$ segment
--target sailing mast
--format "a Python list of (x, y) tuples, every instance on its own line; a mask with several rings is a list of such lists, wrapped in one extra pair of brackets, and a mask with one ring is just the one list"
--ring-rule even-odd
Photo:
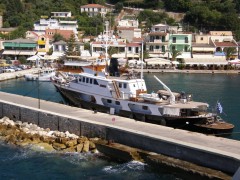
[(143, 81), (143, 40), (142, 40), (141, 53), (142, 53), (141, 62), (141, 78)]

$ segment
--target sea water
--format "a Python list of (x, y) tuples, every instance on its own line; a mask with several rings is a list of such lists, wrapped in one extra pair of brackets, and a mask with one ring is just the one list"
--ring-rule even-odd
[[(86, 154), (70, 153), (64, 154), (54, 153), (50, 153), (34, 151), (28, 148), (20, 148), (10, 145), (4, 143), (0, 143), (0, 179), (141, 179), (164, 179), (168, 180), (175, 179), (181, 179), (182, 175), (176, 174), (176, 172), (169, 171), (165, 169), (153, 169), (146, 164), (134, 161), (120, 163), (112, 161), (100, 153), (96, 154)], [(215, 108), (217, 100), (222, 104), (223, 110), (222, 118), (234, 124), (235, 128), (232, 135), (228, 137), (233, 139), (240, 140), (240, 126), (239, 122), (240, 112), (240, 99), (239, 95), (240, 85), (240, 75), (214, 74), (174, 74), (158, 73), (152, 74), (144, 74), (149, 93), (163, 88), (153, 76), (155, 75), (160, 79), (173, 91), (179, 92), (183, 91), (187, 93), (192, 93), (194, 100), (209, 103), (210, 108)], [(66, 103), (59, 93), (58, 93), (53, 85), (49, 82), (26, 81), (22, 78), (0, 82), (0, 91), (38, 98), (59, 103)]]

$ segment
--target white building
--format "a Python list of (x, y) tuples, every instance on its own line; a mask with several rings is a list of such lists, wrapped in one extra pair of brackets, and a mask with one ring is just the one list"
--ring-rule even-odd
[(77, 32), (77, 27), (78, 29), (77, 21), (65, 21), (61, 20), (59, 21), (56, 19), (40, 19), (40, 21), (35, 23), (34, 24), (34, 31), (36, 32), (40, 32), (45, 33), (46, 29), (52, 29), (69, 30), (73, 30), (76, 34)]
[(51, 14), (54, 14), (50, 17), (57, 18), (70, 18), (71, 16), (71, 12), (51, 12)]
[(103, 17), (110, 11), (110, 9), (106, 7), (99, 4), (88, 4), (80, 7), (81, 13), (84, 13), (85, 12), (91, 17), (95, 16), (99, 14)]
[(118, 21), (118, 27), (133, 27), (138, 28), (139, 24), (138, 20), (133, 20), (125, 19), (127, 20), (122, 20)]

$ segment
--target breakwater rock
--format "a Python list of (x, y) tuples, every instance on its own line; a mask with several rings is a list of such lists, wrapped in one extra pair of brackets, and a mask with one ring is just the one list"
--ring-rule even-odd
[(67, 131), (66, 132), (52, 131), (49, 128), (45, 129), (41, 128), (35, 124), (18, 121), (14, 122), (7, 117), (3, 117), (0, 121), (0, 139), (10, 144), (14, 144), (18, 146), (30, 146), (35, 149), (39, 149), (47, 151), (70, 152), (76, 152), (83, 153), (90, 152), (94, 153), (98, 151), (97, 150), (95, 144), (90, 140), (86, 137), (80, 137), (74, 134), (72, 134)]

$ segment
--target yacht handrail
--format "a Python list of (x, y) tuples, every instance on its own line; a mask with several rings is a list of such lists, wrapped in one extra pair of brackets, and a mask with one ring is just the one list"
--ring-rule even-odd
[(169, 88), (160, 80), (154, 75), (154, 78), (162, 84), (165, 90), (167, 90), (170, 94), (170, 104), (174, 104), (175, 102), (175, 97), (171, 90), (169, 89), (171, 88)]

